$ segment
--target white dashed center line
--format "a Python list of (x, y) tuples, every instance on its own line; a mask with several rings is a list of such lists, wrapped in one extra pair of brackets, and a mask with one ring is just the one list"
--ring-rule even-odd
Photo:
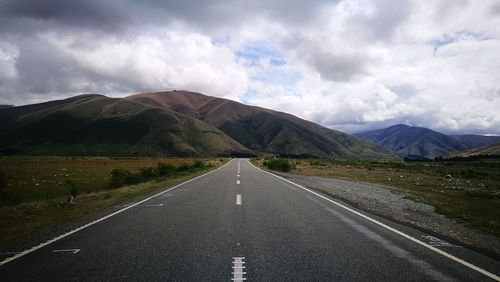
[(242, 198), (241, 194), (237, 194), (236, 197), (236, 205), (242, 205)]
[(243, 276), (247, 273), (243, 270), (247, 267), (244, 266), (245, 262), (244, 261), (245, 257), (233, 257), (233, 263), (232, 261), (233, 266), (232, 267), (233, 271), (232, 273), (233, 277), (230, 279), (233, 281), (244, 281), (247, 279)]
[(237, 179), (236, 184), (240, 184), (240, 180), (238, 180)]

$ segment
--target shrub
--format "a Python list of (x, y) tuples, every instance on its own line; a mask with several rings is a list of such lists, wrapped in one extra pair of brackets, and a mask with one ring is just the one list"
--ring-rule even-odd
[(150, 179), (156, 177), (158, 175), (156, 169), (155, 171), (154, 167), (144, 167), (140, 169), (140, 176), (145, 179)]
[(113, 169), (111, 172), (110, 188), (118, 188), (127, 185), (131, 185), (140, 183), (144, 181), (144, 178), (140, 176), (142, 175), (139, 173), (133, 173), (127, 170), (121, 169)]
[(0, 198), (6, 199), (7, 197), (7, 185), (8, 187), (7, 177), (5, 173), (0, 171)]
[(8, 183), (6, 174), (4, 172), (0, 171), (0, 189), (6, 187), (7, 187)]
[(310, 161), (310, 165), (313, 166), (318, 166), (322, 164), (318, 161), (316, 160), (315, 160), (314, 161)]
[(269, 169), (286, 172), (290, 171), (292, 166), (291, 166), (290, 162), (286, 159), (272, 159), (265, 162), (264, 161), (264, 165), (268, 167)]
[(74, 198), (78, 196), (79, 192), (78, 187), (73, 181), (69, 180), (65, 181), (65, 183), (68, 187), (68, 195), (73, 196)]
[(179, 165), (176, 170), (179, 171), (188, 171), (191, 167), (188, 165), (184, 163), (180, 165)]
[(172, 175), (175, 171), (176, 169), (174, 165), (163, 163), (158, 163), (156, 168), (158, 176), (167, 176)]
[(203, 161), (197, 160), (192, 164), (192, 168), (203, 168), (205, 167), (205, 163)]

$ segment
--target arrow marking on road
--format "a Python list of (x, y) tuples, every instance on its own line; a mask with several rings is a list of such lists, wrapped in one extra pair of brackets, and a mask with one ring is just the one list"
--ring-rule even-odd
[(162, 203), (158, 204), (154, 204), (144, 205), (146, 207), (159, 207), (165, 205)]
[(79, 249), (62, 249), (60, 250), (53, 250), (54, 253), (67, 252), (69, 252), (75, 254), (79, 252), (81, 250)]

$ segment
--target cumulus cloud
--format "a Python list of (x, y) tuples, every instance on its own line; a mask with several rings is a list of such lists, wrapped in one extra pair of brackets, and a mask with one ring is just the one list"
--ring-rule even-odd
[(427, 127), (452, 133), (468, 132), (500, 134), (500, 73), (496, 71), (500, 62), (500, 29), (499, 5), (496, 0), (474, 1), (410, 0), (401, 2), (393, 0), (296, 1), (139, 1), (54, 1), (0, 0), (0, 103), (25, 104), (91, 92), (118, 97), (138, 92), (174, 89), (186, 89), (288, 112), (339, 130), (355, 132), (401, 123)]

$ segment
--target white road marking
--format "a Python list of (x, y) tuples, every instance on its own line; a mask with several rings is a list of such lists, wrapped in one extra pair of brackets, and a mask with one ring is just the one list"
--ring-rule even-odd
[(433, 246), (417, 239), (403, 232), (389, 226), (381, 222), (361, 213), (354, 210), (329, 198), (311, 190), (293, 182), (284, 178), (267, 171), (261, 169), (257, 167), (252, 164), (247, 160), (250, 164), (259, 170), (264, 172), (300, 188), (319, 197), (336, 205), (361, 217), (367, 220), (403, 237), (411, 241), (424, 247), (448, 258), (471, 269), (476, 271), (496, 281), (500, 281), (500, 277), (495, 274), (481, 268), (466, 261), (448, 253)]
[(237, 177), (240, 177), (239, 173), (238, 175), (237, 173)]
[(247, 279), (243, 276), (247, 273), (243, 270), (247, 267), (244, 266), (245, 262), (244, 261), (245, 257), (233, 257), (233, 263), (232, 261), (233, 266), (232, 267), (233, 271), (232, 273), (233, 277), (230, 279), (233, 281), (244, 281)]
[(236, 205), (242, 205), (242, 198), (241, 194), (237, 194), (236, 197)]
[(91, 222), (84, 225), (73, 230), (58, 236), (45, 242), (31, 248), (23, 251), (11, 257), (7, 258), (0, 262), (0, 266), (8, 263), (44, 247), (69, 236), (75, 233), (87, 228), (91, 226), (107, 219), (113, 216), (123, 212), (133, 207), (143, 203), (151, 199), (166, 193), (181, 186), (219, 170), (223, 168), (231, 163), (231, 161), (223, 166), (199, 176), (191, 179), (168, 189), (158, 193), (143, 200), (129, 206), (123, 208), (115, 212), (110, 214)]
[(158, 204), (156, 204), (144, 205), (144, 207), (159, 207), (165, 205), (162, 203)]
[(69, 252), (75, 254), (79, 252), (81, 250), (79, 249), (63, 249), (59, 250), (54, 250), (52, 251), (56, 253), (63, 252)]
[(240, 171), (240, 161), (242, 160), (238, 159), (238, 168), (237, 172), (239, 175)]
[(237, 179), (236, 184), (240, 184), (240, 180), (238, 180)]
[(429, 235), (422, 235), (420, 236), (428, 240), (428, 244), (435, 247), (461, 247), (447, 242), (436, 237)]

